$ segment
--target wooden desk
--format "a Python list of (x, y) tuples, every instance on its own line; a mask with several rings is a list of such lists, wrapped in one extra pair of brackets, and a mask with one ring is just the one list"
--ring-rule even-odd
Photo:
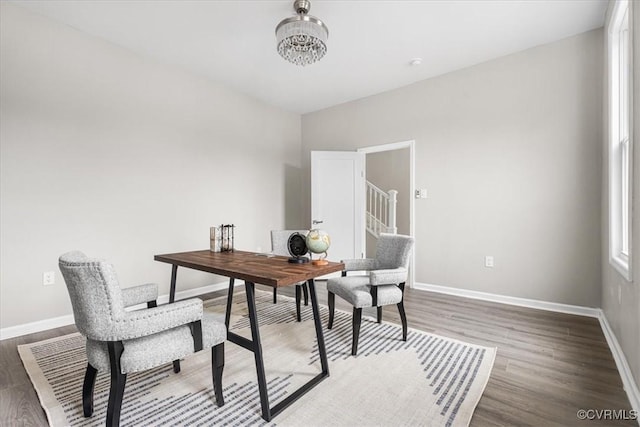
[[(293, 264), (287, 262), (287, 257), (267, 257), (256, 253), (240, 251), (215, 253), (208, 250), (196, 251), (154, 256), (156, 261), (172, 264), (170, 303), (175, 300), (177, 270), (178, 266), (207, 272), (228, 277), (230, 278), (226, 309), (225, 322), (228, 333), (228, 340), (254, 353), (263, 419), (269, 421), (324, 379), (329, 376), (327, 357), (314, 282), (314, 278), (320, 276), (344, 270), (344, 264), (332, 262), (323, 266), (316, 266), (309, 264)], [(289, 286), (307, 280), (311, 299), (314, 321), (322, 372), (281, 401), (272, 408), (270, 407), (255, 302), (255, 283), (275, 287)], [(228, 331), (235, 279), (244, 280), (252, 338), (251, 340)]]

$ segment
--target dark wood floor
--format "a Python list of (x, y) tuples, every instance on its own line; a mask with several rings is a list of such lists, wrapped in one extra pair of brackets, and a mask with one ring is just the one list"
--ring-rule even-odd
[[(469, 342), (499, 348), (489, 382), (471, 421), (471, 426), (526, 426), (621, 425), (638, 426), (637, 422), (630, 420), (610, 420), (580, 421), (577, 416), (578, 409), (632, 410), (613, 359), (597, 319), (511, 306), (422, 291), (408, 289), (405, 298), (406, 310), (410, 327)], [(6, 340), (0, 342), (0, 426), (46, 426), (46, 418), (17, 353), (16, 346), (74, 332), (76, 327), (70, 326)], [(399, 317), (394, 305), (384, 308), (384, 320), (399, 322)], [(317, 282), (320, 303), (326, 303), (326, 288), (324, 282)], [(336, 307), (350, 311), (351, 307), (336, 297)], [(202, 297), (213, 297), (226, 294), (219, 291)], [(293, 295), (292, 288), (279, 291), (283, 294)], [(364, 321), (362, 332), (367, 327)]]

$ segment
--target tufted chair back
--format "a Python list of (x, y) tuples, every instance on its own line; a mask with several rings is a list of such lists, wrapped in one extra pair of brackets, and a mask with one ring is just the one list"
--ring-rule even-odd
[(403, 267), (407, 269), (410, 260), (410, 256), (414, 243), (414, 238), (410, 236), (402, 235), (381, 233), (377, 241), (376, 254), (376, 269), (391, 269)]
[(122, 294), (113, 266), (105, 261), (89, 258), (81, 252), (74, 251), (63, 254), (59, 259), (59, 266), (67, 286), (71, 301), (76, 325), (80, 333), (91, 339), (100, 341), (109, 340), (113, 333), (115, 322), (123, 318), (125, 312)]

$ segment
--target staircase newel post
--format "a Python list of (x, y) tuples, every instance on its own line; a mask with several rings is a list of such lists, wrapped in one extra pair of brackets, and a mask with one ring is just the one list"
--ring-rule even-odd
[(393, 234), (397, 234), (396, 217), (396, 212), (397, 198), (398, 190), (389, 190), (388, 208), (389, 212), (389, 218), (388, 231)]

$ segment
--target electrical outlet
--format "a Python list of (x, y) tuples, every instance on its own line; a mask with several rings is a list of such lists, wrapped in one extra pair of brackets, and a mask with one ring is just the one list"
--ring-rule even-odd
[(489, 268), (493, 268), (494, 266), (494, 257), (492, 256), (485, 256), (485, 267)]
[(426, 199), (428, 194), (427, 193), (427, 189), (416, 189), (415, 192), (415, 197), (419, 199), (422, 198), (422, 199)]
[(54, 271), (50, 271), (48, 272), (44, 272), (43, 275), (43, 285), (46, 286), (54, 285), (55, 283), (55, 273)]

